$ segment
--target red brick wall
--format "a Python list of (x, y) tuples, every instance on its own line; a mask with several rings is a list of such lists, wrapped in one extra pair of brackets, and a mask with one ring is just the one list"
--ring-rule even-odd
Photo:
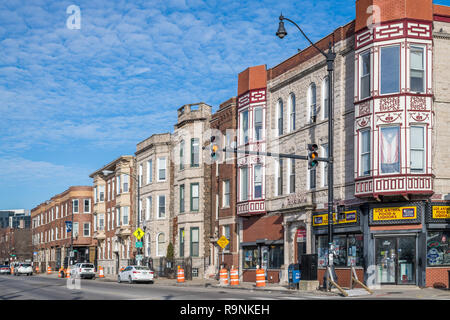
[[(243, 282), (252, 282), (256, 284), (256, 270), (244, 270), (243, 273)], [(279, 271), (277, 270), (268, 270), (267, 273), (267, 282), (270, 283), (279, 283), (280, 281), (279, 275)]]
[[(338, 285), (345, 288), (350, 288), (351, 282), (351, 269), (347, 268), (335, 268), (336, 274), (338, 278)], [(323, 286), (323, 280), (325, 273), (326, 269), (318, 269), (318, 280), (320, 284), (320, 286)], [(364, 270), (357, 267), (356, 271), (359, 282), (360, 281), (364, 283)], [(353, 288), (362, 288), (359, 284), (355, 283)]]
[(254, 242), (259, 239), (278, 240), (283, 239), (283, 228), (282, 224), (283, 218), (281, 215), (275, 215), (273, 216), (260, 216), (252, 217), (243, 220), (243, 242)]
[(444, 287), (449, 288), (449, 277), (448, 272), (450, 269), (450, 267), (434, 267), (432, 268), (426, 268), (426, 287)]

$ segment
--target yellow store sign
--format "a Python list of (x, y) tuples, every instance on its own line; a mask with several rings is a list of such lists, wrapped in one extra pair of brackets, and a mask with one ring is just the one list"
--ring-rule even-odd
[[(348, 211), (344, 212), (344, 219), (339, 219), (341, 220), (337, 221), (337, 214), (333, 212), (333, 224), (355, 223), (357, 222), (357, 212), (358, 211), (354, 210), (352, 211)], [(328, 213), (323, 214), (315, 215), (313, 217), (313, 226), (318, 227), (316, 226), (321, 226), (328, 225)]]
[(410, 207), (397, 207), (375, 208), (373, 210), (373, 221), (399, 220), (416, 219), (417, 217), (417, 209), (414, 205)]
[(450, 206), (433, 206), (432, 213), (432, 218), (435, 219), (450, 219)]

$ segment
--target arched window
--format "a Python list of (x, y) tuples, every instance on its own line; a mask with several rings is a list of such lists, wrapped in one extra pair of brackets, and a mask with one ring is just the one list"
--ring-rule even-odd
[(296, 119), (296, 103), (295, 94), (293, 93), (291, 93), (289, 97), (289, 111), (290, 115), (289, 120), (289, 130), (291, 131), (295, 131), (296, 127), (295, 123)]
[(315, 83), (312, 83), (309, 88), (308, 93), (308, 106), (310, 117), (310, 123), (312, 123), (316, 122), (316, 113), (317, 115), (316, 108), (316, 87)]
[(164, 233), (159, 233), (157, 236), (157, 256), (164, 256), (165, 254), (165, 237)]
[(322, 86), (322, 118), (324, 119), (328, 119), (329, 109), (328, 102), (329, 104), (329, 98), (328, 81), (328, 77), (326, 77), (323, 79)]
[(277, 122), (278, 134), (280, 137), (283, 133), (283, 112), (284, 114), (283, 107), (283, 103), (281, 99), (278, 101), (277, 114)]

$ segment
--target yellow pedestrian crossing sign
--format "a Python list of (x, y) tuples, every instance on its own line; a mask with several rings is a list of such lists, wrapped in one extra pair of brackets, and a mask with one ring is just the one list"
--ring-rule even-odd
[(223, 249), (229, 244), (229, 240), (224, 236), (222, 236), (217, 242), (218, 245)]
[(133, 235), (139, 240), (143, 237), (145, 233), (141, 228), (137, 228), (134, 232)]

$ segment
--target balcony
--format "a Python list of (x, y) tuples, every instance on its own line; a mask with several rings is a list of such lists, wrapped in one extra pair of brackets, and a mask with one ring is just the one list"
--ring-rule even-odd
[(362, 178), (355, 179), (355, 197), (372, 197), (377, 199), (381, 196), (393, 196), (397, 195), (407, 197), (412, 194), (428, 195), (433, 194), (433, 175), (397, 175), (393, 176), (388, 176), (384, 177), (382, 176)]
[(115, 235), (119, 237), (127, 237), (131, 236), (132, 232), (131, 226), (129, 225), (123, 225), (116, 228), (116, 230)]
[(103, 230), (97, 230), (99, 231), (95, 231), (94, 234), (93, 238), (97, 240), (104, 240), (106, 238), (105, 231)]
[(266, 200), (262, 199), (260, 200), (253, 200), (249, 201), (241, 202), (237, 204), (237, 214), (240, 216), (248, 216), (262, 214), (266, 213), (265, 208), (265, 201)]

